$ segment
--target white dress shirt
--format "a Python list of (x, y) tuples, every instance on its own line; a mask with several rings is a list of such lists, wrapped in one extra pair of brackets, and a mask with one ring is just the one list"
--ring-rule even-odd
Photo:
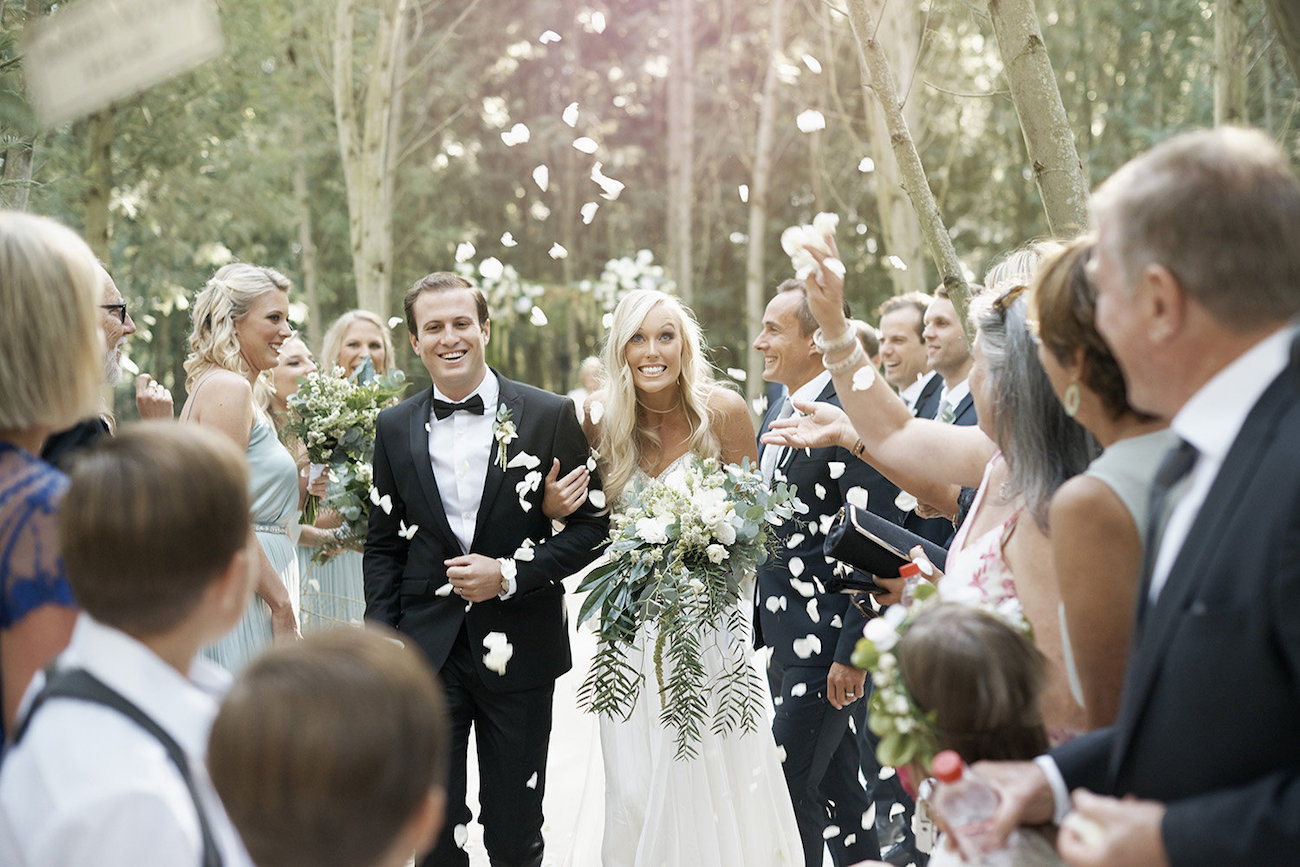
[(932, 378), (938, 375), (936, 371), (932, 370), (920, 376), (905, 388), (899, 391), (899, 396), (912, 414), (915, 414), (917, 400)]
[[(428, 447), (432, 468), (446, 516), (453, 532), (465, 553), (469, 553), (473, 540), (489, 463), (495, 454), (496, 444), (493, 433), (498, 406), (499, 383), (492, 371), (487, 371), (477, 388), (458, 403), (476, 394), (483, 400), (484, 412), (481, 416), (458, 410), (440, 421), (430, 410)], [(434, 384), (433, 395), (438, 400), (450, 401)]]
[[(832, 377), (829, 371), (822, 371), (798, 388), (785, 399), (790, 403), (778, 414), (778, 418), (786, 418), (798, 411), (793, 408), (794, 401), (806, 403), (816, 401), (822, 392), (831, 381)], [(785, 446), (766, 445), (760, 460), (760, 467), (766, 480), (770, 482), (775, 472), (775, 468), (780, 465), (785, 458), (788, 450)]]
[(939, 406), (936, 412), (935, 419), (941, 420), (945, 403), (949, 409), (955, 413), (957, 407), (969, 392), (969, 380), (965, 379), (951, 388), (946, 384), (941, 391)]
[[(199, 865), (203, 841), (192, 796), (162, 745), (133, 721), (112, 708), (75, 699), (51, 698), (40, 708), (19, 745), (9, 751), (0, 770), (0, 863), (10, 867), (135, 867), (147, 865)], [(83, 668), (134, 703), (175, 739), (189, 758), (192, 775), (225, 867), (253, 867), (213, 788), (203, 763), (209, 730), (230, 679), (224, 669), (197, 657), (187, 679), (131, 636), (100, 624), (84, 613), (79, 615), (69, 647), (59, 657), (58, 666)], [(39, 672), (27, 694), (27, 703), (45, 683)]]
[[(1258, 400), (1288, 364), (1294, 330), (1283, 328), (1258, 343), (1212, 377), (1186, 402), (1171, 421), (1170, 430), (1197, 449), (1198, 456), (1182, 494), (1173, 508), (1160, 539), (1160, 547), (1153, 567), (1149, 600), (1155, 604), (1169, 577), (1174, 561), (1180, 552), (1231, 447)], [(1055, 802), (1055, 820), (1058, 824), (1070, 810), (1069, 792), (1059, 769), (1049, 756), (1039, 756), (1035, 760), (1044, 771), (1052, 788)]]

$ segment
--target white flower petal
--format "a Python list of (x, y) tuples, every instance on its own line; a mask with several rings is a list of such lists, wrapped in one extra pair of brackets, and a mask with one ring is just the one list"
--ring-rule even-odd
[(455, 844), (458, 848), (464, 849), (468, 838), (468, 827), (464, 824), (457, 824), (453, 831), (453, 836)]
[(584, 225), (590, 225), (594, 218), (599, 207), (598, 203), (594, 202), (587, 202), (581, 207), (580, 211)]
[(579, 103), (575, 101), (569, 104), (564, 110), (562, 114), (562, 119), (564, 123), (570, 127), (575, 127), (579, 117)]
[(404, 321), (402, 317), (398, 316), (394, 316), (389, 318), (388, 323), (388, 327), (391, 329), (396, 327)]
[(891, 255), (886, 258), (887, 264), (897, 270), (902, 271), (907, 271), (907, 265), (901, 258), (896, 255)]
[(588, 500), (598, 509), (604, 509), (606, 502), (606, 498), (604, 492), (598, 489), (595, 489), (588, 492)]
[(814, 484), (814, 492), (818, 499), (824, 500), (826, 497), (826, 490), (824, 486), (819, 483)]
[(414, 524), (408, 527), (403, 520), (399, 520), (399, 536), (410, 541), (419, 529), (419, 526)]
[(779, 759), (781, 763), (785, 763), (787, 754), (784, 745), (777, 744), (777, 754)]
[(865, 829), (873, 828), (875, 824), (875, 820), (876, 808), (874, 803), (872, 803), (868, 810), (863, 813), (861, 827)]
[(822, 71), (822, 66), (816, 58), (808, 54), (804, 54), (802, 57), (802, 61), (809, 70), (815, 74), (820, 74)]
[(804, 533), (795, 533), (790, 536), (786, 544), (788, 548), (793, 549), (802, 544), (805, 539)]
[(507, 231), (502, 235), (500, 240), (503, 246), (508, 247), (513, 247), (517, 245), (517, 241), (514, 238), (512, 233)]
[(876, 379), (876, 370), (874, 366), (867, 364), (857, 369), (853, 376), (852, 387), (854, 391), (863, 391), (869, 389)]
[(542, 192), (546, 192), (549, 184), (549, 168), (545, 165), (540, 165), (535, 167), (532, 173), (533, 180)]
[(741, 184), (738, 188), (739, 196), (742, 203), (748, 203), (749, 197), (749, 185), (745, 184)]
[(830, 622), (830, 626), (833, 628), (842, 628), (843, 623), (841, 615), (837, 614), (833, 616)]
[(827, 465), (830, 476), (831, 479), (835, 480), (840, 478), (843, 474), (846, 468), (844, 462), (834, 461), (830, 461)]
[(479, 264), (479, 271), (481, 276), (490, 281), (494, 281), (500, 279), (504, 272), (504, 265), (500, 260), (494, 257), (490, 257)]
[(435, 596), (444, 597), (450, 596), (453, 591), (453, 586), (449, 583), (445, 583), (436, 590), (434, 594)]
[(490, 632), (483, 638), (483, 646), (489, 650), (484, 656), (484, 665), (490, 670), (494, 671), (499, 675), (505, 675), (507, 663), (513, 655), (514, 648), (503, 633), (497, 632)]
[(868, 502), (868, 492), (863, 488), (859, 486), (854, 486), (847, 491), (845, 495), (845, 501), (849, 504), (859, 509), (866, 509)]
[(599, 424), (604, 412), (604, 404), (600, 401), (590, 401), (589, 410), (592, 424)]
[(842, 261), (837, 257), (829, 257), (823, 261), (823, 266), (842, 280), (846, 274), (846, 267)]
[(806, 611), (810, 619), (814, 623), (820, 623), (820, 615), (818, 609), (818, 600), (815, 598), (811, 598), (806, 605)]
[(537, 306), (533, 306), (530, 312), (529, 321), (534, 326), (540, 327), (548, 324), (548, 319), (544, 311)]
[(576, 139), (571, 143), (573, 147), (583, 153), (588, 154), (594, 154), (599, 147), (596, 141), (587, 136), (583, 136)]
[(792, 645), (794, 653), (801, 659), (808, 659), (813, 655), (821, 652), (822, 648), (820, 638), (814, 634), (809, 634), (802, 638), (795, 639)]
[(919, 503), (916, 497), (906, 491), (900, 490), (894, 501), (895, 507), (904, 512), (909, 512), (915, 510)]
[(796, 121), (797, 128), (804, 133), (811, 133), (824, 129), (826, 125), (825, 117), (820, 111), (813, 109), (809, 109), (802, 112), (797, 116)]
[(784, 607), (785, 600), (785, 596), (768, 596), (765, 602), (765, 606), (770, 613), (775, 613)]
[(536, 789), (539, 777), (538, 772), (535, 771), (531, 776), (526, 783), (526, 787), (530, 789)]
[(747, 381), (747, 371), (737, 368), (727, 368), (726, 374), (739, 382), (743, 382)]
[(872, 173), (875, 169), (875, 161), (870, 157), (863, 157), (858, 164), (858, 170), (862, 173)]
[(812, 598), (816, 593), (816, 587), (814, 583), (802, 581), (796, 578), (791, 578), (791, 587), (796, 590), (799, 594), (806, 598)]
[(797, 683), (791, 689), (791, 693), (792, 697), (799, 697), (805, 695), (807, 691), (807, 683)]
[(557, 260), (567, 258), (568, 252), (566, 248), (557, 242), (555, 242), (548, 252), (551, 258)]
[(796, 557), (792, 557), (788, 562), (788, 567), (791, 574), (794, 578), (798, 578), (804, 571), (804, 564), (800, 558)]
[(841, 832), (840, 828), (837, 826), (829, 823), (823, 830), (822, 836), (824, 840), (831, 840), (839, 836)]
[(472, 243), (468, 242), (462, 242), (458, 244), (455, 255), (456, 262), (464, 262), (468, 261), (475, 255), (476, 249)]
[(536, 456), (520, 450), (507, 464), (507, 469), (511, 468), (524, 467), (530, 470), (535, 469), (540, 463), (540, 459)]
[(561, 41), (562, 37), (554, 31), (547, 29), (539, 38), (539, 42), (544, 45), (555, 42)]

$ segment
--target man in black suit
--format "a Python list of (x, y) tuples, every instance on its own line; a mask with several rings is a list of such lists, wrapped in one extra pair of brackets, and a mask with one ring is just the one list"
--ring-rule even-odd
[[(810, 512), (775, 529), (776, 545), (768, 561), (759, 568), (756, 581), (755, 644), (773, 649), (768, 672), (776, 707), (772, 733), (784, 754), (783, 768), (791, 794), (808, 867), (821, 867), (825, 845), (837, 866), (880, 857), (874, 824), (862, 825), (871, 801), (858, 776), (860, 754), (858, 730), (865, 729), (865, 672), (852, 667), (850, 657), (866, 620), (845, 595), (825, 593), (821, 583), (833, 570), (823, 554), (823, 537), (829, 520), (847, 502), (865, 498), (867, 508), (896, 522), (902, 517), (894, 503), (898, 490), (871, 467), (840, 447), (814, 449), (809, 452), (760, 443), (760, 466), (767, 477), (791, 483)], [(752, 346), (764, 356), (764, 380), (784, 384), (790, 397), (769, 407), (760, 434), (777, 418), (791, 413), (791, 400), (839, 402), (812, 338), (817, 323), (809, 310), (803, 281), (787, 279), (764, 311), (763, 329)], [(822, 832), (832, 824), (840, 830), (825, 840)]]
[[(373, 480), (379, 505), (372, 507), (364, 555), (366, 616), (391, 626), (422, 648), (441, 673), (452, 727), (447, 819), (436, 847), (422, 865), (468, 865), (462, 837), (472, 814), (466, 804), (466, 755), (471, 726), (475, 731), (480, 771), (480, 815), (486, 847), (494, 865), (541, 865), (543, 851), (542, 810), (554, 680), (572, 666), (561, 580), (595, 559), (609, 524), (588, 498), (557, 534), (542, 511), (542, 475), (557, 457), (564, 472), (586, 463), (590, 453), (570, 400), (510, 380), (487, 368), (484, 354), (491, 326), (483, 293), (458, 275), (437, 272), (418, 281), (406, 295), (405, 312), (412, 345), (433, 378), (432, 388), (378, 415)], [(593, 495), (600, 482), (592, 473)]]
[(1300, 185), (1277, 146), (1262, 132), (1223, 128), (1176, 136), (1126, 165), (1099, 189), (1092, 203), (1098, 238), (1092, 274), (1097, 286), (1096, 323), (1123, 368), (1133, 406), (1167, 419), (1182, 442), (1162, 467), (1152, 494), (1150, 539), (1124, 690), (1116, 723), (1063, 745), (1036, 763), (980, 765), (1003, 789), (1002, 825), (1062, 817), (1072, 788), (1074, 815), (1064, 823), (1058, 847), (1071, 864), (1144, 865), (1293, 864), (1300, 847), (1300, 459), (1300, 348), (1293, 326), (1300, 309)]

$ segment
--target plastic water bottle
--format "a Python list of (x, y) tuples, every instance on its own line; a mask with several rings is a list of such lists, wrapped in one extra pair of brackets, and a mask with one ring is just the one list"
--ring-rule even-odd
[(906, 580), (900, 595), (900, 602), (905, 606), (909, 606), (915, 598), (915, 589), (919, 583), (925, 580), (922, 576), (920, 567), (914, 562), (909, 562), (900, 567), (899, 577)]
[(934, 810), (941, 816), (964, 859), (971, 864), (986, 865), (1011, 864), (1010, 853), (1005, 850), (993, 850), (989, 836), (994, 815), (1000, 802), (998, 794), (968, 768), (959, 755), (951, 750), (945, 750), (935, 756), (930, 769), (939, 782), (933, 797)]

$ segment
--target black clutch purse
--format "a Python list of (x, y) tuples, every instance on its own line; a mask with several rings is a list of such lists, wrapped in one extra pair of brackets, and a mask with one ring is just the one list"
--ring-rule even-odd
[(829, 592), (883, 592), (870, 576), (896, 577), (901, 567), (911, 561), (907, 553), (915, 545), (921, 545), (932, 564), (941, 571), (945, 569), (947, 550), (867, 510), (848, 505), (843, 508), (826, 534), (824, 545), (824, 554), (849, 568), (836, 570), (836, 574), (822, 583)]

